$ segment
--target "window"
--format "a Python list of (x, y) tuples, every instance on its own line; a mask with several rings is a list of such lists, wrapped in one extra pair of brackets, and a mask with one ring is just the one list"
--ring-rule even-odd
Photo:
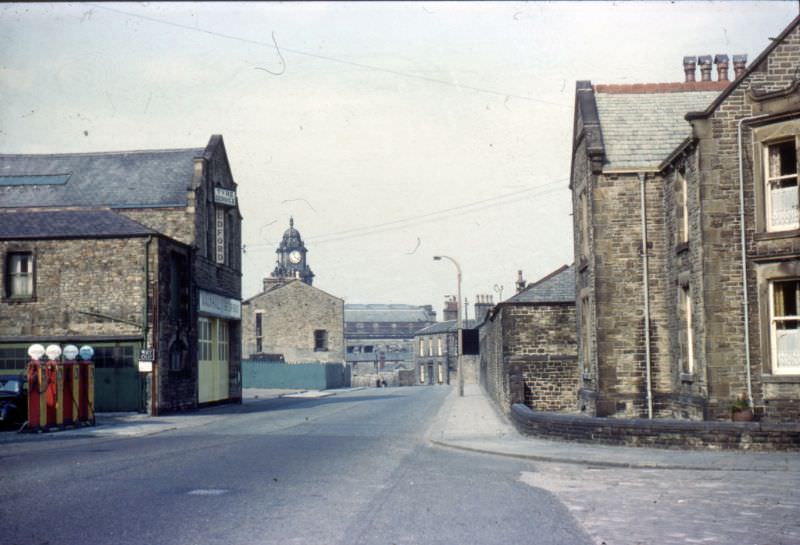
[(800, 279), (775, 281), (770, 283), (770, 316), (772, 367), (774, 374), (800, 374), (800, 316), (797, 311), (800, 306)]
[(680, 356), (680, 369), (682, 373), (689, 374), (694, 373), (693, 333), (692, 330), (692, 302), (690, 288), (688, 283), (679, 287), (679, 317), (680, 327), (679, 334)]
[(314, 330), (314, 351), (328, 351), (328, 334), (327, 330)]
[(208, 318), (200, 317), (198, 320), (198, 360), (203, 361), (212, 361), (212, 347), (211, 322)]
[(217, 331), (217, 355), (219, 361), (228, 361), (229, 357), (229, 333), (228, 322), (223, 320), (215, 320)]
[(687, 181), (683, 174), (678, 173), (677, 192), (676, 196), (677, 228), (677, 244), (689, 242), (689, 217)]
[(442, 356), (443, 354), (443, 349), (442, 338), (440, 337), (438, 338), (437, 339), (437, 350), (438, 356)]
[(434, 339), (430, 338), (428, 340), (428, 356), (433, 356), (433, 340)]
[(419, 379), (421, 384), (424, 384), (425, 382), (425, 368), (424, 364), (422, 365), (420, 365), (420, 375)]
[(373, 351), (373, 346), (371, 345), (367, 345), (363, 346), (363, 352), (366, 353), (372, 353)]
[(34, 266), (32, 253), (29, 252), (7, 253), (6, 264), (6, 294), (9, 299), (23, 299), (32, 298), (34, 291), (33, 272)]
[(795, 139), (768, 144), (764, 148), (766, 225), (768, 231), (776, 231), (797, 229), (800, 225), (798, 183), (797, 153)]
[(589, 234), (588, 215), (588, 205), (586, 191), (579, 193), (580, 222), (581, 221), (580, 233), (581, 245), (581, 256), (585, 258), (588, 257), (589, 251), (589, 240), (588, 232)]
[(255, 349), (256, 353), (261, 353), (263, 350), (263, 312), (256, 312), (255, 317)]
[(581, 349), (583, 372), (588, 373), (591, 366), (592, 355), (591, 348), (591, 326), (592, 322), (591, 317), (591, 308), (589, 296), (584, 296), (581, 300), (580, 313), (581, 311)]
[(424, 340), (425, 339), (421, 338), (419, 340), (419, 356), (423, 356), (425, 355), (424, 346), (425, 348)]

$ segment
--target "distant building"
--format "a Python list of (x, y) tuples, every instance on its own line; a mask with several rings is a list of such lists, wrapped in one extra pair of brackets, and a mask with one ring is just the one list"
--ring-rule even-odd
[[(415, 346), (414, 363), (418, 384), (432, 385), (437, 384), (449, 384), (457, 379), (458, 347), (458, 329), (456, 320), (449, 320), (433, 324), (417, 332), (414, 339)], [(465, 383), (472, 383), (477, 382), (476, 367), (477, 360), (476, 356), (466, 356), (461, 365), (465, 375)], [(463, 320), (462, 329), (471, 329), (477, 325), (476, 320)]]
[[(236, 189), (221, 136), (212, 136), (206, 148), (72, 154), (0, 155), (0, 258), (2, 262), (2, 299), (0, 303), (0, 370), (22, 371), (27, 363), (26, 349), (31, 343), (90, 344), (95, 348), (95, 398), (97, 411), (147, 410), (155, 413), (195, 408), (202, 404), (241, 400), (240, 363), (241, 225)], [(153, 383), (149, 400), (145, 396), (138, 365), (141, 348), (154, 350)]]
[(354, 376), (398, 369), (414, 369), (414, 335), (421, 329), (435, 322), (436, 314), (431, 305), (420, 306), (399, 304), (345, 304), (345, 337), (347, 349), (346, 360)]
[[(506, 412), (513, 402), (524, 403), (537, 411), (576, 411), (578, 406), (578, 388), (580, 381), (577, 359), (575, 307), (575, 267), (565, 265), (538, 281), (523, 287), (519, 292), (494, 307), (480, 326), (480, 370), (481, 382), (486, 390)], [(512, 392), (511, 377), (518, 381), (520, 392)], [(511, 399), (516, 394), (519, 399)]]
[(249, 358), (283, 361), (290, 364), (305, 363), (344, 363), (344, 301), (298, 279), (276, 282), (269, 279), (264, 286), (264, 291), (244, 302), (242, 306), (243, 353)]
[(243, 352), (246, 357), (262, 360), (281, 361), (292, 364), (311, 363), (344, 363), (344, 304), (343, 300), (312, 286), (313, 275), (307, 261), (307, 250), (298, 231), (294, 226), (294, 220), (290, 217), (289, 224), (276, 251), (277, 264), (270, 277), (263, 279), (263, 291), (243, 302)]

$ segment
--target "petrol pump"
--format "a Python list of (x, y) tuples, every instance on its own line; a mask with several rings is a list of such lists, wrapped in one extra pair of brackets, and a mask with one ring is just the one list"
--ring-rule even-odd
[(68, 345), (62, 350), (59, 345), (53, 344), (44, 349), (41, 344), (34, 344), (27, 350), (30, 360), (27, 371), (28, 379), (28, 430), (33, 431), (47, 431), (80, 425), (94, 425), (94, 391), (93, 376), (94, 367), (91, 362), (93, 351), (91, 347), (85, 346), (79, 349), (73, 345)]

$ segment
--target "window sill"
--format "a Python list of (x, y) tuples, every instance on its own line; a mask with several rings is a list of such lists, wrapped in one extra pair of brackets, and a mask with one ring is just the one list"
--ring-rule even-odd
[(689, 248), (689, 242), (684, 242), (677, 244), (674, 249), (676, 255), (679, 255), (688, 252)]
[(681, 372), (679, 377), (681, 383), (686, 383), (690, 384), (695, 382), (696, 380), (696, 374), (694, 373), (687, 373)]
[(790, 375), (792, 374), (780, 375), (762, 375), (762, 382), (767, 383), (791, 383), (800, 384), (800, 371), (798, 374)]
[(18, 304), (36, 302), (36, 296), (30, 296), (28, 297), (7, 297), (3, 298), (3, 303), (14, 304)]
[(766, 232), (762, 232), (754, 234), (754, 239), (757, 241), (775, 240), (779, 239), (792, 238), (800, 236), (800, 229), (795, 229), (791, 230), (779, 231)]

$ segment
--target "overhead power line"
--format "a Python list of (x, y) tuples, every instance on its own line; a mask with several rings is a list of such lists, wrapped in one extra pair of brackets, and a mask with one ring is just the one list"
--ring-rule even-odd
[[(490, 208), (515, 203), (522, 195), (538, 196), (548, 194), (562, 189), (561, 185), (568, 178), (561, 178), (533, 187), (473, 202), (387, 222), (343, 230), (307, 238), (307, 242), (313, 242), (317, 245), (373, 235), (385, 232), (402, 229), (415, 225), (439, 221)], [(269, 247), (274, 246), (275, 242), (266, 242), (246, 245), (247, 250), (262, 247)]]
[[(458, 83), (451, 81), (392, 69), (338, 58), (281, 46), (276, 43), (270, 43), (215, 31), (200, 27), (178, 23), (149, 16), (110, 7), (106, 5), (89, 3), (88, 5), (98, 9), (159, 24), (205, 34), (216, 37), (269, 48), (281, 53), (289, 53), (359, 68), (372, 71), (390, 74), (401, 77), (469, 90), (481, 93), (562, 107), (571, 107), (571, 105), (550, 101), (529, 96), (506, 92)], [(285, 63), (283, 68), (285, 72)]]

